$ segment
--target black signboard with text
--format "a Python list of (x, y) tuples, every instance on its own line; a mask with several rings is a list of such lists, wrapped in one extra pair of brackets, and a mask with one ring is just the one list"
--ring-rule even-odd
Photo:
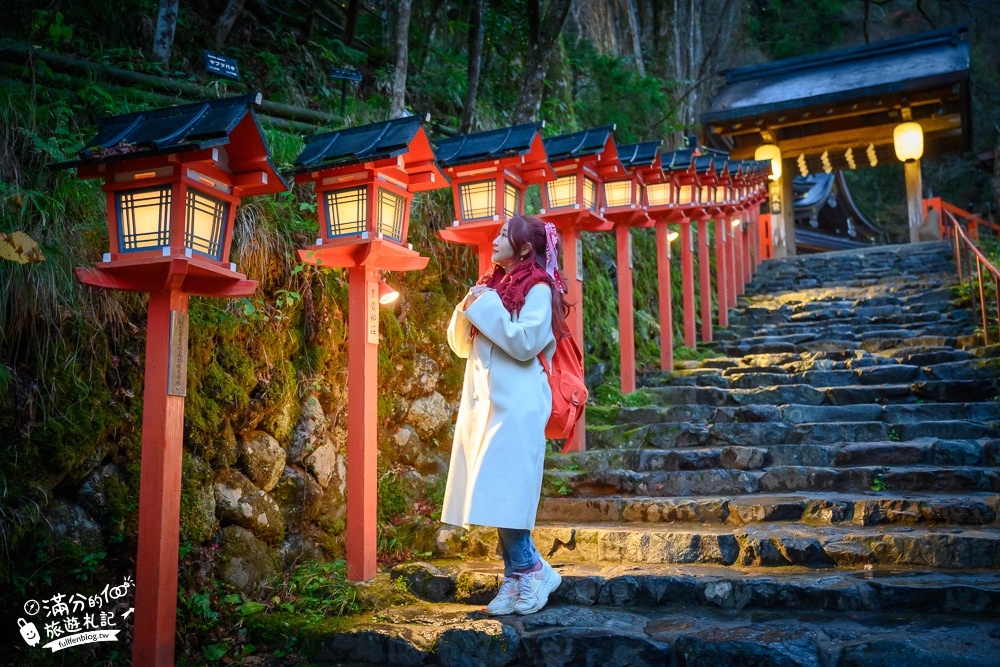
[(211, 73), (238, 81), (239, 77), (238, 65), (235, 59), (229, 58), (204, 50), (202, 51), (205, 71)]

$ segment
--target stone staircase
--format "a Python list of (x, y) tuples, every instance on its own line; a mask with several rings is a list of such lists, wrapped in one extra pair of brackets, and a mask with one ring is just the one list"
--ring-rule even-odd
[(955, 305), (954, 267), (947, 244), (935, 243), (809, 256), (765, 264), (714, 345), (721, 356), (687, 364), (675, 373), (646, 373), (640, 381), (648, 406), (588, 409), (587, 452), (549, 456), (534, 540), (564, 578), (549, 607), (534, 616), (490, 618), (480, 611), (499, 585), (495, 529), (474, 529), (461, 538), (464, 561), (404, 564), (393, 570), (425, 604), (387, 610), (378, 620), (323, 639), (323, 664), (492, 665), (824, 665), (1000, 665), (1000, 457), (997, 348), (975, 348), (971, 313)]

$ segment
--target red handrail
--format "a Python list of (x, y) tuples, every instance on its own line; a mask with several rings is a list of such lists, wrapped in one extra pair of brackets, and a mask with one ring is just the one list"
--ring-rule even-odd
[(974, 241), (979, 241), (979, 235), (982, 228), (986, 229), (992, 232), (995, 236), (1000, 237), (1000, 225), (975, 215), (944, 201), (939, 197), (923, 199), (925, 219), (930, 210), (936, 210), (939, 215), (939, 222), (942, 239), (950, 236), (951, 229), (945, 220), (945, 213), (951, 213), (953, 218), (960, 218), (965, 219), (969, 237)]
[[(950, 219), (951, 225), (949, 230), (952, 234), (943, 234), (944, 237), (952, 236), (954, 240), (956, 264), (960, 283), (965, 284), (965, 274), (968, 273), (971, 294), (972, 279), (971, 272), (972, 257), (975, 257), (979, 299), (979, 306), (983, 330), (984, 344), (989, 346), (989, 333), (986, 302), (983, 278), (983, 266), (992, 275), (994, 286), (994, 298), (996, 305), (997, 320), (1000, 327), (1000, 271), (986, 257), (967, 235), (958, 220), (949, 208), (955, 208), (949, 206), (942, 211)], [(967, 270), (963, 273), (963, 253)], [(973, 294), (974, 304), (976, 300)], [(944, 221), (942, 217), (942, 226)]]

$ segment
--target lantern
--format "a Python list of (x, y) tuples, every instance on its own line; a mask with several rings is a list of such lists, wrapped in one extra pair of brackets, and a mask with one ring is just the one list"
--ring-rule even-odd
[(414, 193), (448, 186), (434, 159), (434, 154), (422, 125), (429, 117), (413, 116), (311, 136), (295, 163), (295, 182), (315, 184), (318, 203), (319, 235), (314, 246), (298, 250), (300, 258), (307, 263), (348, 269), (349, 295), (348, 332), (346, 562), (349, 581), (367, 581), (376, 575), (377, 431), (379, 305), (393, 302), (400, 295), (384, 282), (382, 271), (416, 271), (425, 267), (429, 259), (418, 254), (407, 241), (410, 207)]
[(770, 144), (763, 144), (755, 148), (754, 159), (758, 161), (770, 161), (771, 169), (770, 180), (775, 181), (780, 179), (782, 171), (782, 166), (781, 162), (782, 158), (780, 149), (776, 145)]
[(904, 163), (913, 162), (920, 159), (923, 153), (923, 130), (918, 122), (908, 121), (895, 126), (893, 133), (893, 141), (896, 155), (899, 160)]
[(175, 633), (184, 400), (187, 386), (188, 296), (243, 297), (254, 293), (258, 282), (246, 279), (229, 261), (235, 211), (242, 196), (283, 191), (289, 187), (269, 159), (268, 149), (251, 108), (263, 101), (260, 93), (243, 96), (105, 118), (98, 122), (99, 133), (82, 150), (77, 160), (60, 164), (54, 168), (76, 167), (80, 179), (103, 178), (107, 206), (108, 250), (95, 268), (76, 268), (77, 279), (91, 287), (149, 292), (143, 405), (133, 665), (173, 666)]
[(506, 220), (522, 213), (525, 191), (528, 185), (554, 180), (555, 174), (549, 164), (539, 131), (545, 124), (528, 123), (518, 126), (451, 138), (438, 142), (436, 153), (437, 162), (451, 180), (455, 205), (455, 219), (452, 226), (437, 232), (444, 241), (477, 246), (480, 276), (492, 267), (492, 241)]
[[(583, 267), (581, 231), (608, 231), (613, 225), (603, 217), (600, 205), (601, 186), (606, 178), (619, 178), (626, 172), (618, 159), (612, 133), (614, 126), (605, 126), (544, 139), (544, 148), (556, 177), (542, 186), (542, 208), (538, 215), (547, 222), (551, 222), (558, 228), (562, 242), (562, 280), (567, 289), (567, 301), (578, 305), (568, 313), (567, 323), (574, 337), (583, 345)], [(585, 450), (585, 416), (581, 415), (573, 438), (565, 443), (563, 452)]]

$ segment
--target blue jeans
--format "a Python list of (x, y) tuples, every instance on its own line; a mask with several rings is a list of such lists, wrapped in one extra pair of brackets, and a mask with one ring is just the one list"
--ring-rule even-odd
[(517, 571), (528, 570), (541, 560), (541, 556), (536, 550), (531, 537), (530, 531), (526, 529), (498, 528), (499, 543), (504, 564), (504, 571), (505, 577), (509, 577)]

